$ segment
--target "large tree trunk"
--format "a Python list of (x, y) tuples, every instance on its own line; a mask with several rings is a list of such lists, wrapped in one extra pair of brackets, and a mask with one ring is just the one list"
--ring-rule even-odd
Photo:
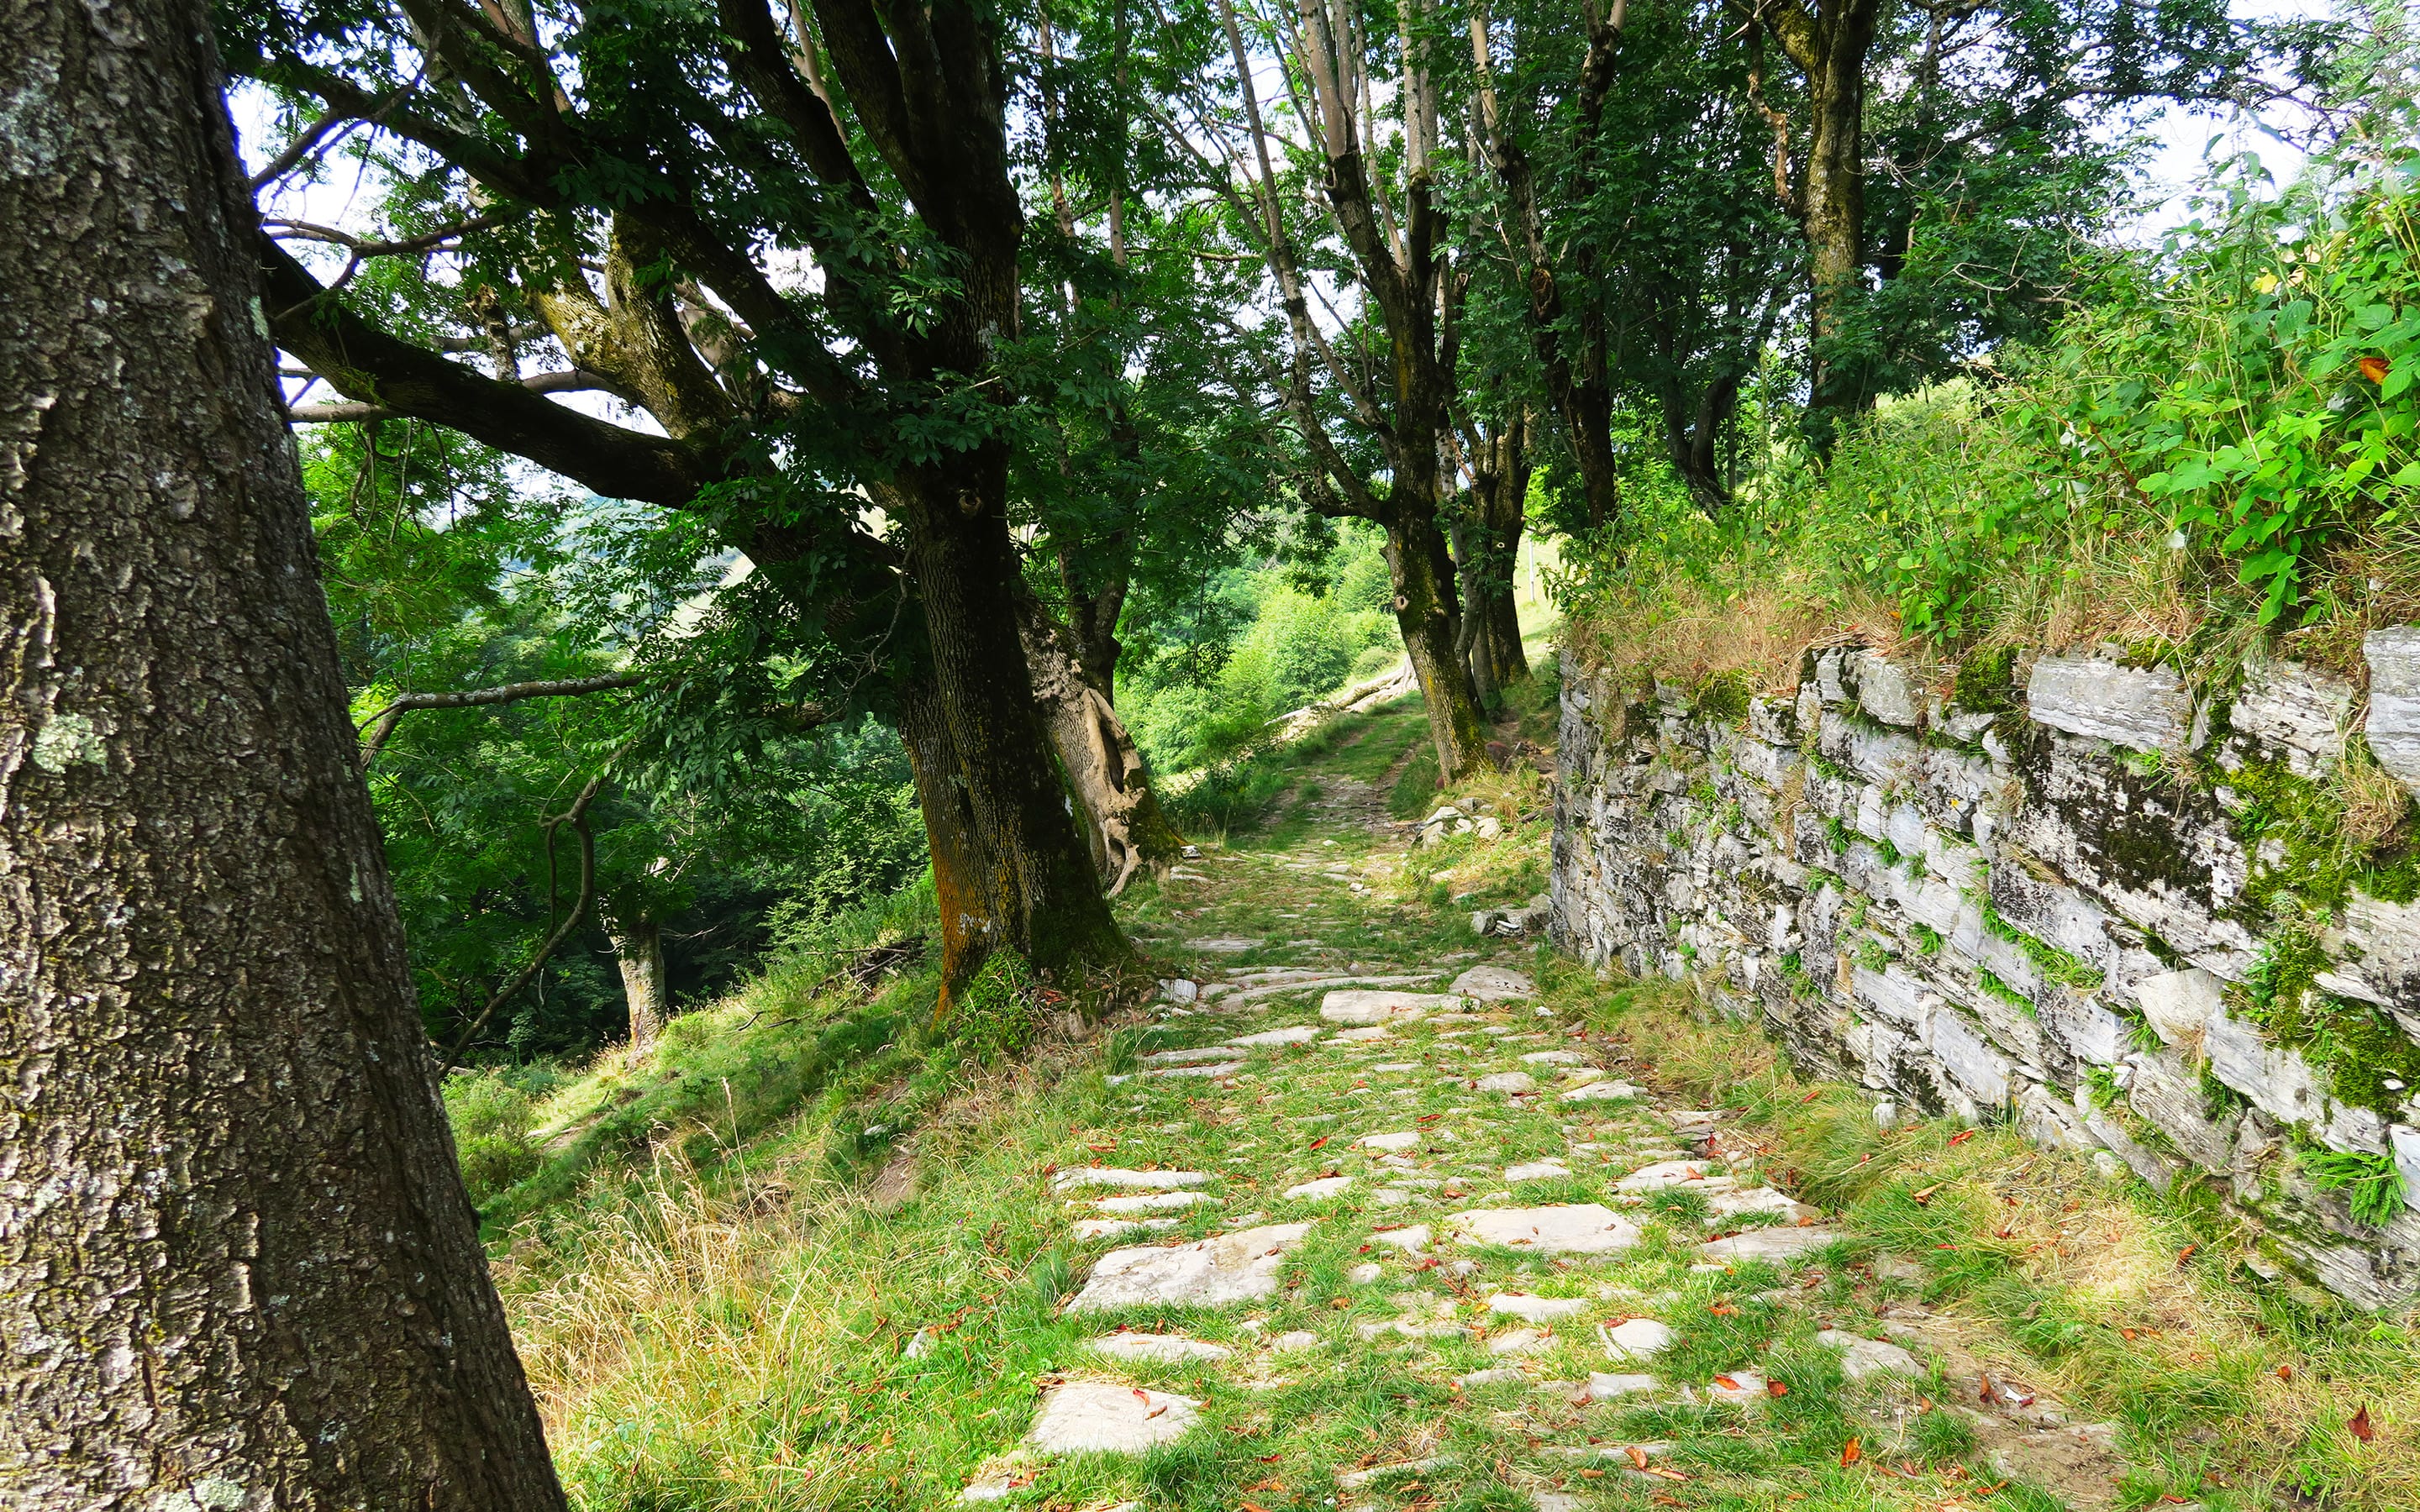
[(942, 1012), (946, 1014), (955, 995), (1001, 937), (1001, 873), (975, 823), (961, 764), (940, 697), (928, 679), (919, 679), (901, 687), (897, 722), (908, 757), (927, 835), (942, 941)]
[(1848, 311), (1863, 290), (1865, 262), (1863, 114), (1869, 59), (1878, 30), (1883, 0), (1827, 0), (1819, 14), (1807, 11), (1802, 0), (1788, 0), (1756, 12), (1799, 69), (1807, 88), (1812, 126), (1797, 206), (1808, 246), (1811, 299), (1810, 345), (1813, 365), (1809, 409), (1819, 444), (1828, 447), (1839, 417), (1863, 409), (1869, 398), (1857, 378), (1838, 361), (1838, 340), (1845, 332)]
[(1527, 448), (1528, 418), (1518, 413), (1496, 430), (1483, 436), (1474, 455), (1473, 517), (1465, 529), (1466, 544), (1460, 565), (1464, 585), (1464, 633), (1468, 641), (1473, 680), (1488, 698), (1529, 674), (1515, 604), (1514, 576), (1524, 526), (1530, 465)]
[(651, 1047), (664, 1024), (667, 978), (659, 922), (650, 918), (642, 918), (628, 925), (611, 937), (625, 989), (628, 1021), (628, 1051), (634, 1058)]
[(355, 748), (304, 501), (260, 323), (252, 209), (232, 146), (204, 6), (155, 0), (85, 7), (0, 0), (0, 94), (14, 109), (0, 162), (0, 1500), (26, 1507), (344, 1507), (546, 1512), (565, 1505), (458, 1176)]
[(898, 491), (910, 507), (909, 559), (925, 613), (936, 690), (950, 741), (955, 748), (968, 809), (994, 880), (991, 891), (1006, 935), (1043, 974), (1071, 980), (1092, 966), (1125, 963), (1132, 954), (1114, 922), (1057, 772), (1036, 702), (1032, 678), (1016, 635), (1016, 594), (1022, 586), (1007, 525), (1005, 449), (995, 443), (959, 455), (951, 469), (931, 468), (901, 479)]
[(1139, 872), (1161, 874), (1181, 856), (1185, 841), (1160, 807), (1140, 751), (1105, 694), (1083, 672), (1069, 632), (1030, 594), (1019, 594), (1018, 629), (1044, 722), (1066, 779), (1085, 811), (1093, 858), (1109, 896), (1118, 896)]
[(1433, 512), (1401, 507), (1388, 525), (1385, 550), (1395, 590), (1394, 606), (1401, 634), (1424, 700), (1442, 781), (1450, 783), (1486, 761), (1487, 731), (1477, 690), (1459, 641), (1459, 615), (1453, 563)]

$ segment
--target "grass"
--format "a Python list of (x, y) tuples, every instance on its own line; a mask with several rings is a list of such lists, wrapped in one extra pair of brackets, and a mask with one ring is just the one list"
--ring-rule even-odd
[[(1137, 886), (1119, 906), (1131, 932), (1172, 969), (1283, 963), (1460, 965), (1489, 951), (1537, 975), (1550, 1016), (1500, 1012), (1497, 1037), (1414, 1026), (1382, 1046), (1295, 1051), (1253, 1064), (1230, 1089), (1185, 1079), (1111, 1082), (1156, 1049), (1214, 1042), (1232, 1021), (1163, 1010), (986, 1060), (929, 1038), (930, 978), (912, 972), (868, 993), (808, 956), (726, 1004), (678, 1021), (650, 1063), (608, 1057), (555, 1088), (483, 1088), (489, 1138), (515, 1126), (551, 1161), (489, 1204), (497, 1275), (564, 1473), (582, 1512), (937, 1507), (1014, 1447), (1047, 1381), (1101, 1377), (1200, 1399), (1208, 1427), (1140, 1460), (1082, 1456), (1039, 1465), (1008, 1505), (1083, 1512), (1139, 1498), (1151, 1512), (1406, 1506), (1516, 1512), (1551, 1489), (1595, 1508), (1702, 1507), (1766, 1512), (2045, 1512), (2071, 1503), (2054, 1480), (2004, 1480), (1945, 1377), (1848, 1382), (1817, 1322), (1871, 1334), (1920, 1296), (1959, 1350), (2121, 1429), (2126, 1512), (2179, 1497), (2244, 1512), (2289, 1491), (2326, 1507), (2401, 1512), (2420, 1504), (2420, 1437), (2406, 1319), (2352, 1318), (2309, 1288), (2258, 1279), (2216, 1203), (2110, 1185), (2080, 1159), (1936, 1121), (1879, 1130), (1859, 1090), (1798, 1078), (1759, 1034), (1706, 1011), (1677, 984), (1607, 982), (1549, 954), (1468, 933), (1472, 903), (1524, 900), (1543, 885), (1545, 786), (1532, 770), (1493, 774), (1447, 796), (1507, 818), (1510, 835), (1400, 853), (1360, 823), (1425, 732), (1414, 710), (1338, 724), (1272, 761), (1263, 811), (1205, 847), (1209, 881)], [(1463, 1251), (1480, 1269), (1459, 1277), (1371, 1245), (1376, 1224), (1428, 1221), (1489, 1196), (1507, 1164), (1563, 1154), (1573, 1174), (1521, 1188), (1520, 1201), (1621, 1201), (1612, 1181), (1670, 1135), (1656, 1116), (1617, 1104), (1526, 1108), (1440, 1081), (1572, 1043), (1675, 1104), (1727, 1108), (1765, 1170), (1839, 1216), (1845, 1242), (1807, 1268), (1693, 1271), (1707, 1199), (1676, 1188), (1632, 1210), (1644, 1242), (1614, 1262), (1554, 1263), (1509, 1250)], [(1182, 1238), (1249, 1207), (1277, 1221), (1325, 1214), (1264, 1306), (1124, 1317), (1237, 1349), (1233, 1367), (1103, 1360), (1083, 1347), (1108, 1325), (1061, 1312), (1099, 1246), (1078, 1242), (1048, 1173), (1094, 1160), (1223, 1172), (1223, 1205), (1185, 1210)], [(1532, 1381), (1608, 1369), (1592, 1324), (1645, 1312), (1682, 1336), (1653, 1369), (1672, 1381), (1752, 1370), (1787, 1388), (1746, 1409), (1701, 1399), (1579, 1405), (1520, 1381), (1458, 1386), (1518, 1322), (1483, 1306), (1499, 1288), (1589, 1302), (1522, 1363)], [(1437, 1196), (1405, 1208), (1374, 1204), (1385, 1171), (1338, 1135), (1397, 1126), (1429, 1131), (1415, 1158)], [(1326, 1209), (1283, 1198), (1286, 1185), (1333, 1169), (1357, 1186)], [(1182, 941), (1216, 933), (1264, 942), (1239, 957), (1195, 961)], [(1249, 1363), (1256, 1340), (1300, 1328), (1324, 1349)], [(1668, 1441), (1653, 1463), (1686, 1479), (1636, 1477), (1622, 1445)], [(1357, 1334), (1402, 1319), (1454, 1326), (1434, 1340)], [(1340, 1475), (1406, 1461), (1435, 1462), (1353, 1491)], [(1261, 1026), (1307, 1017), (1311, 999), (1278, 997)], [(1879, 1263), (1885, 1255), (1919, 1262), (1912, 1282)], [(1357, 1286), (1349, 1273), (1376, 1258), (1384, 1278)], [(2345, 1426), (2366, 1405), (2374, 1442)]]

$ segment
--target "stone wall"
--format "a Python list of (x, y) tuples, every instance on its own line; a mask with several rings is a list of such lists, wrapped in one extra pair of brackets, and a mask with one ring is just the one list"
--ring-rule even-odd
[[(1999, 660), (1934, 689), (1874, 653), (1846, 646), (1807, 655), (1795, 698), (1755, 696), (1739, 678), (1626, 687), (1565, 658), (1550, 931), (1559, 944), (1596, 965), (1692, 980), (1725, 1011), (1760, 1018), (1803, 1068), (1870, 1088), (1880, 1103), (1973, 1120), (2009, 1119), (2040, 1143), (2102, 1151), (2162, 1191), (2198, 1181), (2261, 1225), (2254, 1265), (2313, 1279), (2366, 1307), (2420, 1293), (2420, 1212), (2373, 1208), (2357, 1223), (2341, 1182), (2397, 1169), (2420, 1202), (2420, 1106), (2406, 1103), (2420, 1069), (2420, 870), (2344, 844), (2345, 747), (2364, 698), (2350, 683), (2288, 662), (2253, 666), (2225, 696), (2198, 694), (2172, 671), (2086, 655)], [(2420, 629), (2372, 635), (2365, 736), (2387, 774), (2420, 783)]]

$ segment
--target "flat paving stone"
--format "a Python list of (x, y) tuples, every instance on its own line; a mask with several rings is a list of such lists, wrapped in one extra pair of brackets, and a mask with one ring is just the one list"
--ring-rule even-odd
[(1068, 1305), (1069, 1312), (1103, 1312), (1140, 1306), (1220, 1305), (1269, 1296), (1277, 1291), (1284, 1253), (1299, 1244), (1314, 1226), (1306, 1223), (1263, 1226), (1176, 1246), (1130, 1248), (1112, 1251), (1096, 1261), (1084, 1288)]
[(1045, 1454), (1097, 1453), (1140, 1454), (1179, 1439), (1198, 1421), (1201, 1403), (1195, 1399), (1104, 1381), (1068, 1381), (1048, 1390), (1025, 1442)]
[(1499, 1293), (1488, 1297), (1484, 1303), (1489, 1311), (1518, 1317), (1530, 1323), (1545, 1323), (1585, 1311), (1591, 1304), (1584, 1299), (1545, 1298), (1525, 1293)]
[(1590, 1401), (1601, 1402), (1655, 1391), (1661, 1382), (1653, 1375), (1641, 1373), (1592, 1373), (1586, 1381), (1586, 1394)]
[(1587, 1057), (1575, 1052), (1561, 1050), (1548, 1050), (1527, 1053), (1518, 1057), (1527, 1065), (1576, 1066), (1589, 1064)]
[(1230, 1042), (1233, 1046), (1252, 1048), (1278, 1047), (1317, 1041), (1325, 1031), (1314, 1026), (1293, 1026), (1233, 1038)]
[(1323, 997), (1319, 1011), (1321, 1018), (1328, 1022), (1365, 1026), (1415, 1019), (1432, 1011), (1452, 1009), (1462, 1001), (1451, 995), (1374, 990), (1330, 991)]
[(1269, 1341), (1268, 1346), (1272, 1353), (1291, 1353), (1315, 1350), (1324, 1348), (1323, 1342), (1317, 1334), (1305, 1330), (1295, 1330), (1278, 1335)]
[(1654, 1164), (1634, 1172), (1615, 1183), (1615, 1191), (1632, 1194), (1653, 1192), (1678, 1185), (1703, 1183), (1709, 1168), (1706, 1163), (1695, 1161), (1671, 1161)]
[(1245, 1069), (1247, 1062), (1238, 1058), (1214, 1064), (1162, 1067), (1143, 1073), (1153, 1077), (1224, 1077)]
[(1646, 1095), (1643, 1089), (1621, 1080), (1599, 1080), (1561, 1093), (1559, 1101), (1565, 1103), (1605, 1103), (1633, 1100)]
[(1527, 1072), (1512, 1072), (1494, 1073), (1478, 1078), (1473, 1084), (1473, 1089), (1481, 1092), (1509, 1095), (1519, 1095), (1535, 1091), (1537, 1083)]
[(1835, 1242), (1840, 1237), (1833, 1230), (1813, 1226), (1755, 1229), (1699, 1245), (1699, 1255), (1708, 1261), (1724, 1262), (1764, 1259), (1773, 1260), (1792, 1259)]
[(1521, 1328), (1489, 1338), (1484, 1346), (1489, 1355), (1499, 1356), (1535, 1352), (1548, 1347), (1552, 1341), (1548, 1334), (1531, 1328)]
[(1157, 1052), (1138, 1057), (1141, 1063), (1153, 1065), (1181, 1064), (1206, 1061), (1215, 1061), (1234, 1058), (1236, 1052), (1233, 1047), (1222, 1045)]
[(1340, 1175), (1299, 1183), (1285, 1190), (1282, 1196), (1294, 1199), (1325, 1199), (1338, 1196), (1349, 1189), (1355, 1183), (1352, 1177)]
[(1217, 1203), (1219, 1199), (1199, 1192), (1181, 1191), (1136, 1195), (1098, 1199), (1094, 1205), (1099, 1211), (1123, 1214), (1178, 1209), (1193, 1206)]
[(1164, 1230), (1177, 1227), (1180, 1221), (1172, 1217), (1137, 1220), (1103, 1219), (1089, 1219), (1078, 1221), (1073, 1227), (1074, 1237), (1085, 1241), (1117, 1237), (1133, 1232)]
[(1513, 1182), (1568, 1177), (1573, 1174), (1562, 1162), (1551, 1159), (1520, 1164), (1506, 1168), (1502, 1176), (1505, 1180)]
[(1765, 1378), (1759, 1373), (1743, 1370), (1714, 1377), (1709, 1382), (1708, 1395), (1713, 1400), (1740, 1405), (1749, 1405), (1768, 1399), (1769, 1394)]
[(1373, 1026), (1338, 1032), (1328, 1041), (1328, 1045), (1391, 1040), (1391, 1033), (1384, 1026)]
[(1187, 940), (1184, 942), (1186, 949), (1210, 953), (1228, 954), (1240, 954), (1258, 948), (1265, 942), (1256, 938), (1219, 936)]
[(1370, 1149), (1392, 1152), (1418, 1147), (1424, 1136), (1417, 1132), (1406, 1131), (1370, 1134), (1359, 1137), (1354, 1143), (1356, 1148)]
[(1521, 1381), (1526, 1380), (1526, 1375), (1520, 1368), (1513, 1366), (1494, 1366), (1463, 1374), (1454, 1378), (1457, 1384), (1467, 1387)]
[(1599, 1336), (1608, 1356), (1615, 1359), (1648, 1359), (1670, 1346), (1676, 1336), (1673, 1330), (1659, 1320), (1643, 1318), (1632, 1318), (1619, 1324), (1600, 1328)]
[(1166, 1362), (1199, 1360), (1222, 1360), (1232, 1357), (1233, 1350), (1218, 1344), (1173, 1335), (1113, 1334), (1091, 1340), (1089, 1347), (1097, 1352), (1117, 1358)]
[(1818, 1342), (1842, 1351), (1842, 1372), (1850, 1381), (1861, 1381), (1877, 1374), (1892, 1373), (1920, 1378), (1925, 1370), (1914, 1354), (1898, 1345), (1834, 1329), (1826, 1329), (1818, 1333)]
[(1171, 1190), (1203, 1186), (1218, 1179), (1208, 1173), (1183, 1170), (1149, 1171), (1100, 1166), (1064, 1168), (1053, 1176), (1053, 1188), (1061, 1192), (1089, 1187), (1102, 1187), (1123, 1189)]
[[(1397, 1248), (1408, 1254), (1416, 1254), (1425, 1248), (1431, 1241), (1432, 1234), (1429, 1226), (1422, 1224), (1378, 1231), (1371, 1236), (1373, 1243)], [(1410, 1194), (1401, 1194), (1408, 1197)]]
[(1772, 1213), (1793, 1225), (1801, 1221), (1821, 1218), (1821, 1211), (1796, 1200), (1777, 1189), (1768, 1187), (1744, 1190), (1716, 1191), (1709, 1198), (1710, 1212), (1716, 1220), (1752, 1214)]
[(1497, 965), (1478, 965), (1467, 969), (1455, 979), (1449, 989), (1450, 993), (1484, 1003), (1492, 1003), (1531, 998), (1536, 995), (1536, 988), (1531, 980), (1517, 971)]
[(1496, 1244), (1543, 1254), (1614, 1254), (1635, 1247), (1640, 1236), (1637, 1227), (1601, 1204), (1573, 1204), (1544, 1207), (1474, 1210), (1454, 1215), (1450, 1221), (1459, 1237), (1470, 1242)]

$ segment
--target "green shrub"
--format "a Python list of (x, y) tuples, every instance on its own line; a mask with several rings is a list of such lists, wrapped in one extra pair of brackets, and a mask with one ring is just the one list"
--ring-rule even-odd
[(544, 1164), (544, 1150), (529, 1136), (536, 1119), (538, 1095), (551, 1088), (551, 1073), (496, 1068), (455, 1073), (444, 1085), (443, 1098), (466, 1187), (474, 1205), (481, 1205), (535, 1172)]

